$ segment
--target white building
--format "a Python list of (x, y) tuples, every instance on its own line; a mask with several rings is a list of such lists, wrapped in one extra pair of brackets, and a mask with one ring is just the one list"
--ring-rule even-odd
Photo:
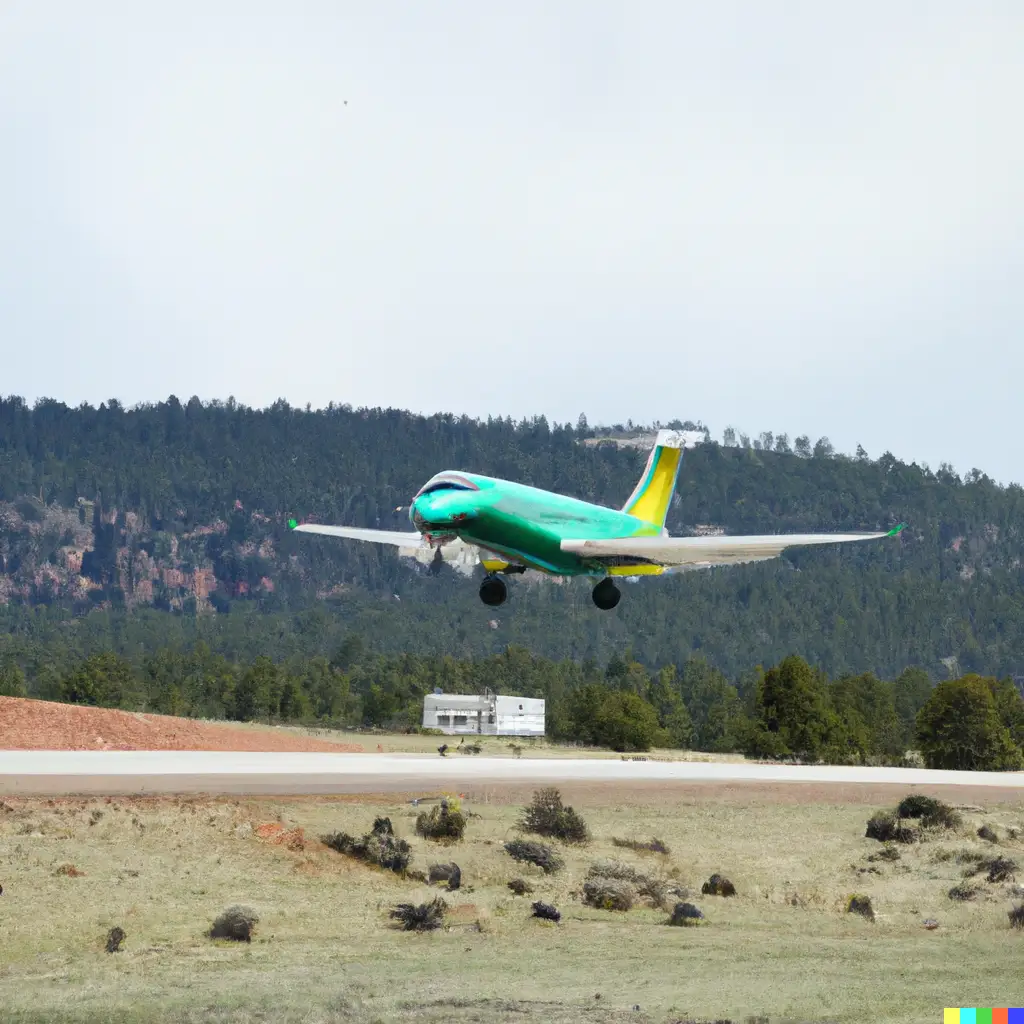
[(533, 736), (543, 736), (545, 732), (545, 701), (541, 699), (489, 694), (479, 695), (431, 694), (424, 697), (423, 727), (438, 729), (447, 734)]

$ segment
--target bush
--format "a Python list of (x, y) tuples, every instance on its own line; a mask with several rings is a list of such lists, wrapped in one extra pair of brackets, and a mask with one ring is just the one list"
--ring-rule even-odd
[(448, 864), (433, 864), (429, 866), (428, 880), (430, 884), (443, 881), (447, 883), (449, 891), (457, 891), (461, 885), (461, 871), (458, 865), (453, 862)]
[(535, 792), (531, 804), (525, 809), (519, 825), (523, 831), (551, 838), (556, 838), (570, 844), (586, 844), (590, 838), (589, 831), (583, 818), (570, 807), (563, 806), (560, 793), (556, 788), (550, 787)]
[(613, 845), (620, 848), (627, 848), (637, 852), (650, 852), (665, 855), (669, 855), (670, 851), (666, 844), (657, 838), (653, 838), (646, 842), (643, 841), (614, 838), (612, 840)]
[(356, 839), (344, 832), (325, 834), (320, 837), (322, 842), (330, 848), (344, 855), (398, 874), (405, 874), (411, 858), (411, 848), (408, 842), (398, 838), (394, 834), (389, 818), (377, 818), (374, 822), (373, 830), (361, 839)]
[(981, 863), (981, 869), (987, 868), (987, 882), (994, 883), (1013, 880), (1018, 867), (1016, 862), (1007, 858), (997, 857)]
[(937, 799), (921, 794), (913, 794), (904, 798), (897, 807), (897, 817), (919, 819), (934, 813), (942, 804)]
[(470, 755), (477, 755), (481, 753), (483, 747), (478, 743), (470, 743), (472, 744), (467, 744), (458, 748), (462, 753)]
[(633, 890), (636, 896), (644, 898), (655, 908), (663, 907), (669, 894), (668, 887), (664, 881), (637, 871), (633, 866), (620, 861), (610, 860), (601, 860), (592, 864), (588, 870), (588, 879), (615, 880), (628, 884)]
[(865, 837), (884, 842), (914, 843), (918, 837), (917, 831), (911, 827), (904, 824), (893, 811), (879, 811), (868, 820)]
[(118, 927), (113, 927), (108, 933), (105, 946), (106, 952), (112, 954), (121, 951), (121, 947), (126, 938), (126, 934), (122, 928)]
[(679, 902), (674, 907), (667, 923), (671, 926), (694, 926), (704, 919), (704, 915), (697, 907), (690, 903), (686, 902)]
[(970, 901), (976, 898), (980, 893), (982, 889), (978, 886), (966, 882), (962, 882), (949, 890), (948, 895), (951, 900), (960, 901)]
[(592, 877), (585, 881), (583, 887), (584, 903), (596, 908), (613, 911), (628, 911), (633, 907), (637, 893), (632, 884), (622, 879), (602, 877)]
[(867, 858), (869, 862), (883, 861), (892, 862), (898, 861), (902, 858), (900, 852), (897, 847), (887, 844), (883, 849), (876, 854), (872, 854)]
[(561, 914), (553, 905), (538, 901), (532, 904), (533, 917), (554, 921), (557, 924), (560, 920)]
[(438, 897), (431, 902), (418, 905), (408, 904), (401, 904), (392, 909), (389, 914), (390, 918), (401, 922), (403, 931), (423, 931), (434, 930), (441, 927), (448, 906), (442, 898)]
[(76, 878), (84, 876), (85, 872), (79, 869), (74, 864), (66, 863), (59, 866), (55, 871), (55, 875), (59, 876)]
[(977, 836), (982, 839), (991, 843), (998, 843), (998, 835), (992, 828), (985, 824), (977, 829)]
[(463, 840), (466, 823), (466, 818), (457, 805), (453, 808), (447, 800), (442, 800), (440, 804), (434, 807), (428, 812), (421, 812), (417, 818), (415, 828), (416, 833), (428, 839), (445, 843), (453, 843)]
[(979, 865), (986, 860), (985, 854), (980, 851), (963, 848), (955, 856), (955, 862), (958, 864), (970, 864)]
[(1024, 904), (1020, 904), (1012, 909), (1008, 913), (1009, 920), (1011, 928), (1024, 929)]
[(726, 878), (717, 874), (713, 874), (708, 881), (702, 885), (702, 894), (707, 895), (713, 895), (727, 897), (736, 895), (736, 890), (734, 884)]
[(846, 913), (854, 913), (864, 917), (869, 920), (874, 921), (875, 917), (875, 913), (869, 896), (859, 894), (855, 894), (848, 897), (846, 908)]
[(952, 807), (937, 799), (921, 794), (911, 794), (901, 801), (896, 811), (897, 819), (919, 819), (923, 828), (941, 828), (954, 829), (962, 826), (962, 818)]
[(564, 863), (554, 852), (550, 847), (545, 844), (537, 842), (517, 839), (504, 843), (504, 849), (514, 860), (533, 864), (541, 869), (547, 874), (555, 873), (563, 867)]
[(257, 913), (250, 908), (236, 905), (227, 909), (214, 921), (209, 933), (210, 938), (222, 938), (237, 941), (251, 942), (252, 933), (259, 920)]
[(521, 896), (533, 893), (533, 887), (523, 879), (517, 878), (511, 880), (507, 883), (507, 887), (517, 896)]

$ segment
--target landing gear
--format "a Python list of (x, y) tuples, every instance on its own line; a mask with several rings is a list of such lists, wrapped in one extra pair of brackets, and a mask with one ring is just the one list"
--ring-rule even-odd
[(621, 593), (614, 583), (611, 578), (605, 578), (594, 587), (592, 597), (595, 605), (602, 610), (611, 610), (618, 604), (621, 597)]
[(487, 606), (499, 606), (507, 599), (507, 587), (504, 581), (497, 575), (487, 575), (480, 586), (479, 594), (481, 601)]

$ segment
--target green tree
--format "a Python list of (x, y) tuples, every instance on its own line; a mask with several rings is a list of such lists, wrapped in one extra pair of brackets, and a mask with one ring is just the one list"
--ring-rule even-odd
[(933, 685), (931, 678), (923, 668), (913, 666), (904, 669), (895, 680), (893, 684), (895, 708), (901, 724), (903, 743), (908, 746), (916, 742), (916, 727), (917, 715), (932, 693)]
[(277, 668), (271, 659), (260, 655), (242, 674), (234, 691), (234, 717), (242, 721), (268, 720), (279, 711), (280, 689)]
[(823, 675), (815, 671), (804, 659), (797, 656), (789, 656), (778, 665), (768, 670), (758, 688), (757, 703), (757, 726), (762, 731), (776, 736), (780, 753), (816, 758), (830, 741), (835, 742), (839, 723), (829, 704), (828, 693)]
[(655, 709), (636, 693), (624, 690), (614, 690), (607, 693), (599, 708), (594, 726), (594, 733), (598, 743), (619, 752), (648, 750), (662, 737)]
[(1022, 752), (1012, 740), (1009, 730), (1000, 718), (992, 690), (985, 679), (974, 676), (939, 683), (919, 713), (917, 720), (918, 744), (928, 768), (982, 771), (1018, 771), (1022, 766)]
[(655, 709), (660, 727), (665, 732), (672, 747), (682, 749), (688, 748), (692, 742), (693, 726), (688, 710), (680, 694), (675, 665), (669, 665), (661, 668), (651, 681), (647, 698), (649, 702)]
[(17, 697), (27, 697), (27, 692), (25, 675), (20, 666), (13, 662), (0, 665), (0, 696)]
[(881, 755), (893, 760), (903, 752), (903, 730), (896, 710), (892, 684), (879, 680), (872, 672), (844, 677), (832, 683), (829, 693), (833, 707), (843, 722), (849, 735), (847, 743), (865, 754)]
[(141, 701), (141, 685), (131, 662), (109, 651), (93, 655), (81, 662), (61, 680), (61, 699), (67, 702), (104, 707), (134, 709)]

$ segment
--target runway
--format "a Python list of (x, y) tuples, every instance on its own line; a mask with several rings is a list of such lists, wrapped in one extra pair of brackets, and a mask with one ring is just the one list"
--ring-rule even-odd
[(512, 759), (403, 754), (250, 753), (182, 751), (0, 751), (0, 795), (20, 796), (185, 794), (280, 795), (403, 792), (423, 792), (445, 787), (579, 782), (592, 784), (665, 783), (789, 783), (960, 786), (1024, 790), (1024, 773), (992, 773), (870, 767), (776, 765), (752, 763), (671, 762), (636, 759)]

